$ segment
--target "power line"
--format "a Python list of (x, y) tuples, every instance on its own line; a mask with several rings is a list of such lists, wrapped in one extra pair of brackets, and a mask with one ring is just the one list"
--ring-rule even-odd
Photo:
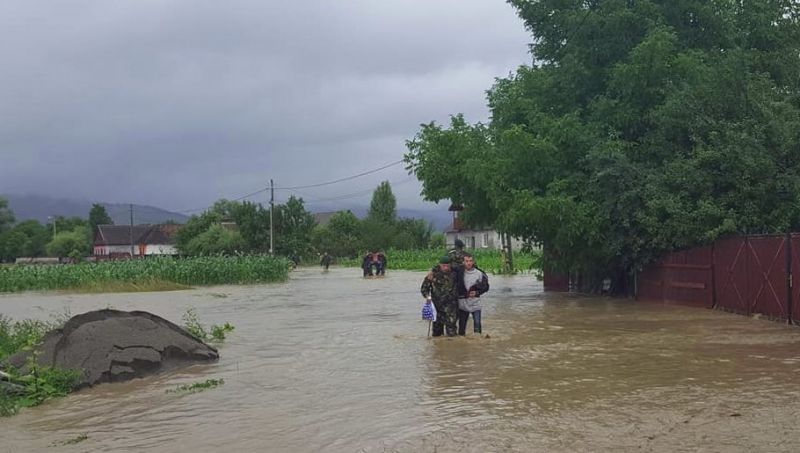
[[(404, 162), (403, 159), (396, 161), (368, 171), (331, 181), (320, 183), (301, 186), (285, 187), (275, 187), (274, 190), (286, 190), (290, 191), (300, 189), (320, 187), (346, 181), (377, 172)], [(269, 186), (264, 188), (233, 199), (230, 201), (240, 201), (244, 199), (270, 190)], [(174, 211), (180, 213), (189, 213), (207, 210), (213, 204), (204, 207), (184, 210)]]
[(275, 189), (290, 190), (312, 188), (324, 186), (333, 184), (353, 179), (373, 173), (377, 172), (382, 170), (399, 164), (404, 162), (406, 160), (399, 160), (375, 169), (354, 175), (327, 182), (321, 183), (302, 186), (286, 187), (279, 187)]
[[(314, 203), (319, 202), (336, 201), (359, 197), (374, 192), (375, 188), (372, 188), (350, 193), (327, 198), (317, 198), (295, 190), (290, 191), (307, 199)], [(395, 186), (403, 184), (410, 181), (415, 178), (412, 176), (401, 180), (391, 182), (388, 184)]]

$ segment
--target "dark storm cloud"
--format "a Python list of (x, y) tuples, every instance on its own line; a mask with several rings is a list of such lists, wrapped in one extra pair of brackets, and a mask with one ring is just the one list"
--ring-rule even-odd
[[(402, 158), (405, 140), (417, 133), (419, 122), (446, 121), (448, 114), (463, 112), (473, 121), (486, 119), (485, 92), (496, 78), (527, 62), (527, 35), (512, 9), (500, 0), (440, 0), (267, 2), (263, 1), (120, 1), (31, 2), (13, 0), (0, 4), (0, 24), (6, 32), (0, 48), (4, 69), (0, 73), (0, 151), (0, 193), (36, 193), (102, 201), (146, 203), (178, 210), (203, 206), (221, 197), (233, 198), (256, 190), (273, 178), (279, 186), (312, 184), (362, 172)], [(401, 165), (379, 173), (305, 194), (307, 199), (328, 199), (373, 188), (382, 180), (403, 181), (395, 189), (400, 205), (419, 206), (419, 183), (409, 180)]]

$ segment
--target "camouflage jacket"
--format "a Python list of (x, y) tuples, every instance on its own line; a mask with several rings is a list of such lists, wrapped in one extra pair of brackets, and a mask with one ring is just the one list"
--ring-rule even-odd
[(456, 272), (452, 271), (448, 272), (444, 272), (437, 266), (432, 269), (430, 278), (426, 276), (421, 286), (421, 293), (424, 298), (430, 296), (434, 303), (439, 304), (447, 302), (453, 302), (457, 301), (458, 297), (456, 277)]
[(448, 255), (451, 259), (451, 267), (458, 268), (463, 268), (464, 255), (465, 253), (463, 249), (456, 248), (448, 252)]

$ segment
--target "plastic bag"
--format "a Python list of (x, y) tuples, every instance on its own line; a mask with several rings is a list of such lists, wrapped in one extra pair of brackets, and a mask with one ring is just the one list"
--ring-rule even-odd
[(434, 304), (430, 300), (426, 300), (422, 306), (421, 315), (423, 320), (428, 320), (434, 322), (437, 320), (437, 312)]

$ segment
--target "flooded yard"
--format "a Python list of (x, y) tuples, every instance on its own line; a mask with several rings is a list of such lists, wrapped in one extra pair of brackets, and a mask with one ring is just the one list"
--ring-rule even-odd
[[(489, 337), (427, 339), (427, 323), (419, 320), (421, 297), (418, 290), (425, 273), (392, 271), (384, 279), (362, 280), (359, 269), (332, 269), (326, 274), (317, 269), (297, 269), (286, 284), (215, 287), (176, 292), (96, 295), (29, 294), (0, 296), (0, 312), (14, 319), (51, 317), (67, 310), (73, 314), (99, 308), (149, 311), (179, 324), (186, 310), (193, 307), (205, 324), (232, 323), (236, 329), (220, 347), (220, 362), (121, 384), (100, 385), (25, 411), (15, 417), (0, 419), (0, 451), (156, 451), (160, 452), (251, 451), (462, 451), (656, 451), (800, 451), (800, 328), (716, 311), (565, 294), (546, 294), (532, 276), (490, 277), (491, 290), (484, 299), (483, 330)], [(165, 393), (176, 386), (208, 379), (225, 379), (223, 386), (196, 394)], [(49, 447), (83, 433), (89, 438), (75, 445)]]

